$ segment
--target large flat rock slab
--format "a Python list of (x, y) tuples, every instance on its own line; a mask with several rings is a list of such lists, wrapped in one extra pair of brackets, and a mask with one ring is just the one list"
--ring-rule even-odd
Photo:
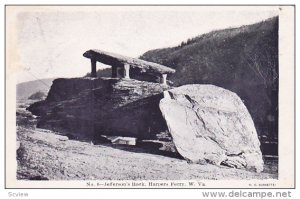
[(213, 85), (204, 85), (195, 84), (191, 85), (187, 85), (172, 89), (168, 91), (164, 91), (164, 96), (159, 105), (175, 144), (177, 151), (186, 159), (192, 162), (203, 164), (210, 163), (218, 165), (225, 165), (237, 168), (246, 168), (260, 173), (263, 169), (263, 165), (262, 154), (260, 148), (260, 144), (254, 124), (250, 115), (247, 109), (240, 98), (235, 93)]
[(105, 64), (117, 67), (123, 67), (124, 64), (128, 64), (133, 68), (138, 68), (142, 70), (143, 72), (156, 75), (165, 74), (170, 74), (175, 73), (175, 70), (166, 66), (159, 64), (147, 61), (146, 61), (136, 58), (129, 57), (121, 55), (114, 53), (108, 52), (101, 50), (96, 49), (92, 49), (87, 51), (83, 54), (84, 57), (98, 61)]

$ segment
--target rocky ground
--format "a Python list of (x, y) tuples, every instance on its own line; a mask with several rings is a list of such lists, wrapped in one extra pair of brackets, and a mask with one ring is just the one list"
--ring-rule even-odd
[(265, 161), (264, 172), (258, 173), (222, 166), (191, 164), (178, 156), (151, 152), (142, 147), (105, 144), (94, 145), (93, 143), (83, 142), (75, 140), (69, 140), (67, 137), (58, 135), (56, 132), (35, 128), (36, 120), (25, 108), (32, 102), (24, 101), (19, 101), (17, 112), (17, 137), (19, 145), (17, 152), (17, 159), (18, 163), (17, 176), (18, 179), (34, 180), (90, 180), (94, 179), (101, 180), (180, 180), (195, 179), (199, 180), (208, 179), (216, 180), (221, 179), (259, 179), (278, 178), (277, 169), (277, 161)]

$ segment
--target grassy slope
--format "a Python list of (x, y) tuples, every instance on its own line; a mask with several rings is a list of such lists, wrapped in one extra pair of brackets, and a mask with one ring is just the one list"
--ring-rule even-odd
[(205, 34), (189, 40), (176, 47), (170, 48), (152, 50), (145, 53), (139, 58), (149, 61), (160, 63), (176, 69), (176, 74), (169, 78), (177, 85), (196, 83), (213, 84), (230, 90), (237, 93), (242, 99), (249, 110), (253, 118), (259, 134), (266, 135), (270, 138), (277, 137), (277, 115), (278, 99), (277, 95), (278, 85), (278, 16), (259, 23), (238, 28), (234, 28), (216, 31)]

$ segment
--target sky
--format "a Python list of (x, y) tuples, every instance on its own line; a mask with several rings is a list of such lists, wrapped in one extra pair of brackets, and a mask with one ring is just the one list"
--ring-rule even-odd
[[(76, 8), (64, 7), (56, 7), (36, 9), (19, 9), (16, 19), (18, 29), (17, 34), (13, 35), (17, 41), (17, 53), (19, 58), (17, 63), (20, 67), (18, 74), (18, 83), (33, 80), (40, 78), (63, 77), (79, 77), (83, 76), (90, 71), (90, 60), (82, 56), (84, 52), (90, 49), (99, 49), (124, 55), (133, 57), (137, 57), (149, 50), (167, 47), (173, 47), (190, 38), (215, 30), (241, 26), (255, 23), (278, 15), (278, 7), (204, 7), (200, 6), (170, 7), (163, 6), (145, 7), (81, 7), (77, 6)], [(98, 69), (105, 66), (97, 62)]]

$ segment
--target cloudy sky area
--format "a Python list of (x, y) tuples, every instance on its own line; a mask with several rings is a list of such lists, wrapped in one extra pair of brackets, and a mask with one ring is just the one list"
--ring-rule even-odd
[[(172, 7), (149, 7), (145, 8), (135, 7), (103, 7), (95, 7), (90, 10), (77, 8), (73, 11), (68, 10), (66, 6), (58, 8), (52, 8), (51, 11), (27, 11), (21, 12), (17, 15), (18, 35), (17, 33), (19, 64), (23, 67), (18, 74), (18, 82), (30, 81), (38, 78), (61, 77), (79, 77), (84, 75), (90, 71), (90, 61), (81, 55), (88, 49), (100, 49), (121, 54), (128, 56), (137, 57), (149, 50), (159, 48), (170, 47), (175, 46), (188, 39), (214, 30), (232, 27), (237, 27), (258, 22), (274, 16), (278, 15), (278, 8), (274, 7), (254, 7), (250, 8), (240, 7), (213, 7), (209, 9), (204, 7)], [(103, 67), (98, 63), (98, 68)]]

